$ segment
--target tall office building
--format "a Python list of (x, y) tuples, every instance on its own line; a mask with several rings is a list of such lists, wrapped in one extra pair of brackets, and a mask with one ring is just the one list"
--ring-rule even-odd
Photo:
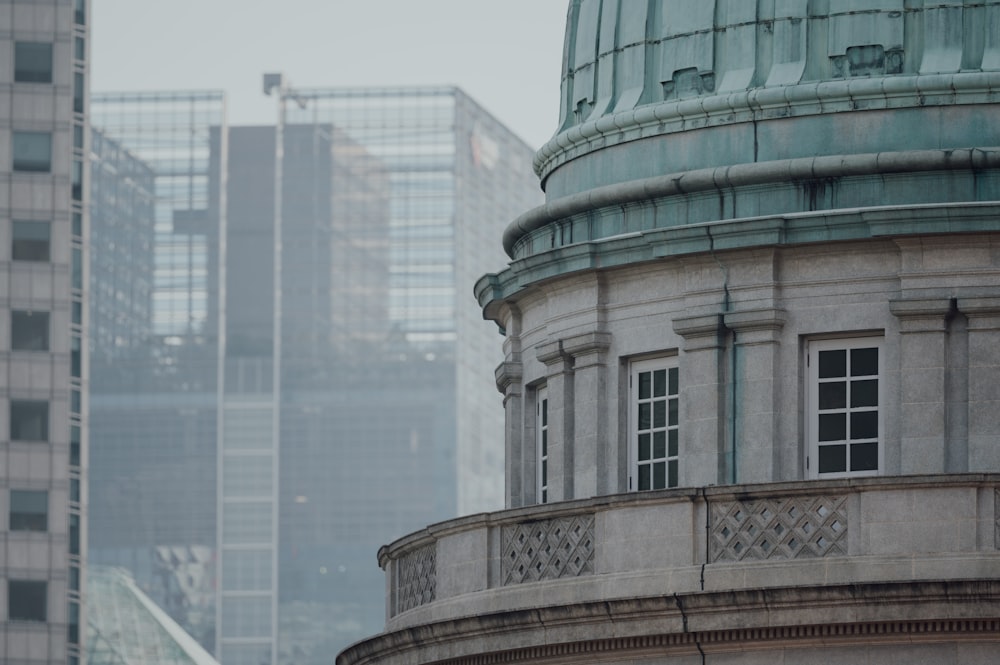
[(214, 643), (215, 609), (216, 474), (218, 338), (219, 234), (224, 218), (223, 202), (209, 198), (209, 183), (224, 167), (224, 154), (210, 154), (211, 130), (225, 124), (225, 98), (219, 91), (94, 95), (91, 102), (95, 120), (92, 205), (92, 319), (94, 323), (91, 422), (94, 445), (90, 462), (95, 472), (91, 502), (92, 535), (89, 550), (93, 563), (126, 567), (138, 585), (185, 629), (210, 648)]
[(426, 522), (502, 505), (502, 418), (491, 369), (502, 359), (492, 331), (469, 296), (475, 275), (503, 264), (498, 242), (505, 221), (542, 199), (530, 173), (531, 150), (463, 93), (455, 88), (284, 90), (296, 98), (279, 127), (227, 127), (222, 112), (212, 116), (193, 93), (94, 96), (96, 123), (108, 138), (151, 167), (156, 191), (151, 338), (134, 370), (108, 372), (117, 383), (94, 391), (94, 468), (102, 490), (95, 496), (93, 558), (132, 569), (138, 583), (226, 663), (325, 662), (330, 652), (381, 626), (385, 612), (377, 592), (384, 585), (371, 554), (379, 545)]
[(3, 351), (0, 396), (0, 535), (4, 544), (0, 551), (0, 661), (11, 663), (79, 663), (82, 645), (84, 554), (86, 548), (87, 364), (83, 350), (86, 344), (87, 160), (89, 141), (87, 110), (89, 1), (43, 0), (28, 3), (5, 0), (0, 1), (0, 118), (0, 260), (2, 264), (0, 347)]

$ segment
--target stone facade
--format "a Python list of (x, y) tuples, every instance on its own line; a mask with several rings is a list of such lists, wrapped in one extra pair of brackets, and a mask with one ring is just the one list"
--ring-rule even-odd
[(506, 359), (495, 375), (506, 404), (507, 511), (432, 526), (380, 550), (390, 590), (402, 585), (403, 561), (430, 546), (436, 551), (435, 599), (407, 607), (389, 606), (386, 632), (343, 653), (338, 663), (628, 662), (633, 663), (989, 663), (1000, 648), (1000, 557), (998, 527), (1000, 464), (1000, 140), (999, 2), (853, 1), (750, 3), (734, 0), (574, 0), (569, 6), (560, 131), (535, 157), (548, 202), (513, 221), (503, 239), (511, 264), (475, 284), (484, 315), (503, 329)]

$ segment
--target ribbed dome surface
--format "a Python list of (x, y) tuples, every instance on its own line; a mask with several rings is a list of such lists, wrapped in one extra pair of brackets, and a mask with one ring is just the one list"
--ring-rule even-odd
[(570, 5), (564, 54), (563, 97), (560, 130), (646, 104), (767, 87), (846, 78), (1000, 70), (1000, 2), (993, 0), (780, 0), (768, 3), (748, 0), (574, 0)]

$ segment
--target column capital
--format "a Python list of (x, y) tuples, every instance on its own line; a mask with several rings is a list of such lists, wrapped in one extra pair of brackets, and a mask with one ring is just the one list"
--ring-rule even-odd
[(728, 312), (723, 315), (723, 320), (726, 327), (739, 334), (736, 343), (741, 345), (777, 343), (786, 319), (784, 310), (777, 308), (762, 308), (750, 310)]
[(957, 303), (957, 310), (967, 317), (969, 330), (993, 330), (1000, 329), (1000, 298), (994, 297), (971, 297), (967, 298), (958, 298)]
[(706, 315), (677, 318), (673, 320), (672, 329), (685, 340), (685, 352), (722, 348), (724, 344), (725, 331), (721, 314)]
[(900, 333), (912, 333), (947, 332), (947, 316), (953, 312), (953, 300), (946, 298), (927, 299), (919, 298), (906, 299), (902, 298), (889, 301), (890, 312), (900, 320)]

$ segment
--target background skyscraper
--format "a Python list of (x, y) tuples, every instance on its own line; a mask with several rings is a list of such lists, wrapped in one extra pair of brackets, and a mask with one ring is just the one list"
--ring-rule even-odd
[(382, 624), (382, 578), (372, 554), (378, 546), (426, 522), (502, 505), (502, 415), (491, 369), (501, 360), (494, 331), (484, 323), (470, 293), (475, 276), (503, 264), (498, 238), (509, 219), (542, 200), (530, 170), (531, 150), (457, 88), (294, 90), (303, 107), (289, 103), (283, 132), (281, 242), (275, 242), (275, 127), (226, 127), (221, 95), (182, 93), (95, 96), (94, 104), (101, 130), (151, 169), (156, 194), (150, 338), (136, 350), (134, 369), (117, 363), (95, 403), (95, 473), (102, 490), (95, 498), (94, 558), (129, 567), (141, 585), (224, 662), (316, 662)]
[(0, 407), (0, 537), (5, 545), (0, 551), (0, 662), (78, 664), (81, 655), (82, 587), (86, 529), (87, 397), (86, 324), (88, 126), (87, 113), (89, 1), (51, 0), (28, 3), (1, 0), (0, 8), (4, 29), (0, 33), (0, 105), (4, 110), (0, 133), (0, 271), (4, 276), (0, 290), (0, 348), (2, 352)]

